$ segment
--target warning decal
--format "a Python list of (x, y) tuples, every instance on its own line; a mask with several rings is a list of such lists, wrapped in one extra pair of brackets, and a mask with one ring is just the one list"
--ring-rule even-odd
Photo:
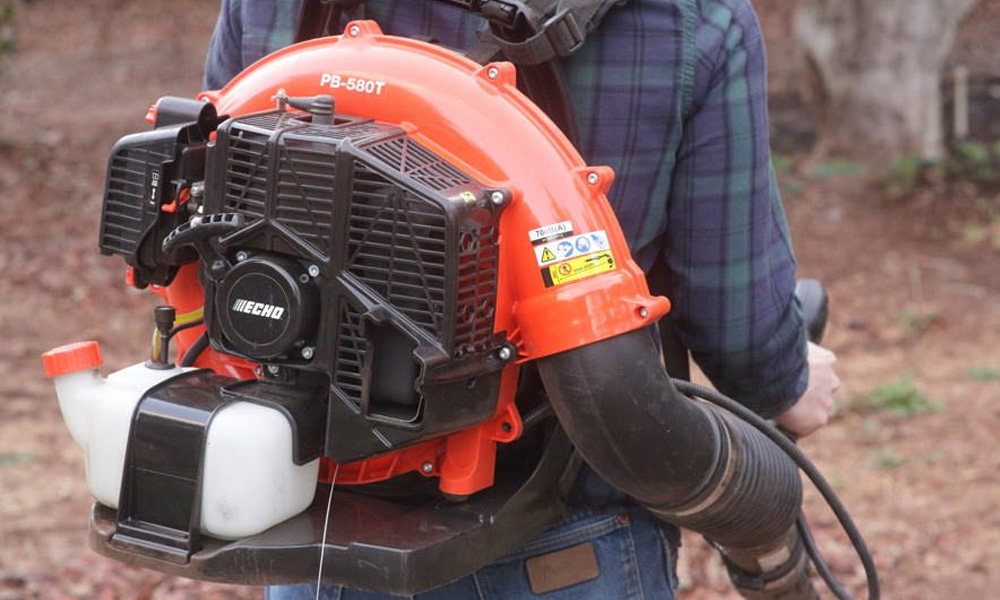
[(534, 249), (538, 265), (545, 266), (551, 263), (585, 255), (609, 250), (610, 246), (607, 235), (604, 230), (591, 232), (535, 245)]
[(556, 286), (614, 270), (616, 269), (616, 262), (611, 252), (608, 251), (582, 256), (542, 268), (542, 276), (546, 287)]

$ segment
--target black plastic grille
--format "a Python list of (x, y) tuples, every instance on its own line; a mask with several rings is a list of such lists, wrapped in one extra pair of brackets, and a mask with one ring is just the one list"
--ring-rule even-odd
[(144, 227), (143, 220), (145, 196), (147, 189), (148, 166), (152, 164), (159, 165), (172, 157), (173, 143), (164, 143), (147, 146), (135, 146), (124, 148), (110, 159), (110, 163), (104, 204), (102, 229), (100, 237), (100, 246), (105, 251), (132, 255), (136, 250)]
[(346, 124), (336, 127), (310, 125), (301, 129), (294, 130), (296, 135), (305, 135), (336, 140), (351, 138), (354, 143), (362, 143), (372, 135), (384, 135), (389, 126), (372, 121), (362, 121), (352, 124)]
[(347, 397), (360, 404), (361, 398), (363, 361), (366, 350), (366, 343), (360, 331), (360, 312), (346, 300), (342, 302), (339, 324), (337, 352), (336, 356), (333, 383)]
[[(250, 221), (264, 216), (267, 196), (267, 184), (269, 177), (267, 134), (234, 127), (229, 131), (227, 165), (224, 195), (224, 204), (227, 210), (243, 213)], [(262, 120), (266, 115), (257, 118)]]
[(457, 357), (487, 349), (493, 340), (493, 326), (496, 303), (496, 288), (498, 261), (497, 231), (495, 227), (489, 226), (461, 233), (459, 244), (460, 248), (458, 264), (457, 300), (455, 339), (453, 354)]
[(445, 261), (446, 219), (442, 208), (401, 188), (363, 164), (356, 163), (354, 174), (354, 190), (349, 214), (347, 270), (415, 323), (440, 340), (443, 336), (443, 315), (445, 300)]
[(270, 112), (251, 116), (240, 119), (240, 124), (255, 127), (272, 131), (276, 129), (280, 125), (288, 123), (292, 118), (289, 113), (284, 113)]
[[(482, 196), (482, 185), (395, 127), (366, 119), (339, 118), (333, 126), (315, 124), (272, 112), (233, 122), (226, 133), (226, 165), (222, 210), (243, 213), (249, 222), (263, 218), (329, 260), (327, 278), (346, 272), (371, 295), (435, 339), (453, 358), (461, 358), (488, 350), (499, 342), (493, 332), (498, 264), (497, 230), (488, 209), (459, 204), (447, 198), (469, 189)], [(333, 369), (334, 383), (350, 398), (360, 399), (363, 346), (354, 309), (341, 307), (331, 341), (338, 352)], [(346, 154), (353, 157), (349, 173), (345, 167)], [(337, 182), (348, 176), (350, 190)], [(273, 244), (257, 237), (252, 243)], [(345, 213), (347, 223), (337, 220)], [(341, 143), (350, 140), (349, 150)]]
[(274, 218), (326, 256), (330, 254), (330, 247), (333, 237), (333, 226), (332, 219), (334, 199), (335, 165), (336, 161), (335, 146), (315, 144), (282, 146), (280, 164), (275, 197)]
[(467, 175), (409, 137), (396, 137), (367, 146), (365, 150), (393, 169), (397, 170), (436, 191), (441, 191), (452, 188), (468, 185), (473, 182)]

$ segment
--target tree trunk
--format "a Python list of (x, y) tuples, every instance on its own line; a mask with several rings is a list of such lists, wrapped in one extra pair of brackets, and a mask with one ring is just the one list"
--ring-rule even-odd
[(804, 51), (807, 69), (806, 96), (816, 115), (821, 148), (855, 158), (884, 163), (915, 153), (931, 160), (941, 158), (944, 148), (940, 83), (961, 19), (979, 0), (806, 0), (795, 16), (795, 35)]

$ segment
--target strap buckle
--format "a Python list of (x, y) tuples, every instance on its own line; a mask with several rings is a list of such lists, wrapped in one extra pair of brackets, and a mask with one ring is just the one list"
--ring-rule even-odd
[(553, 51), (559, 56), (568, 56), (579, 50), (586, 38), (586, 32), (580, 25), (573, 12), (565, 8), (542, 24), (539, 33), (545, 35), (548, 39)]
[(550, 17), (546, 18), (530, 10), (530, 4), (521, 1), (519, 8), (521, 17), (533, 33), (522, 41), (511, 41), (497, 28), (491, 27), (493, 41), (500, 47), (507, 59), (518, 65), (536, 65), (548, 62), (558, 57), (569, 56), (579, 49), (585, 41), (587, 33), (572, 10), (564, 7)]

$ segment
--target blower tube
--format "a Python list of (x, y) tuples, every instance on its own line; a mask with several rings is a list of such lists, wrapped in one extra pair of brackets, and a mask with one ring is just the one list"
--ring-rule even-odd
[(796, 525), (803, 495), (797, 467), (779, 447), (746, 422), (717, 407), (681, 395), (664, 370), (654, 336), (650, 330), (638, 330), (538, 360), (539, 371), (554, 410), (571, 441), (591, 467), (608, 482), (636, 500), (664, 520), (702, 534), (721, 550), (735, 585), (748, 600), (812, 600), (817, 597), (808, 576), (808, 563)]

